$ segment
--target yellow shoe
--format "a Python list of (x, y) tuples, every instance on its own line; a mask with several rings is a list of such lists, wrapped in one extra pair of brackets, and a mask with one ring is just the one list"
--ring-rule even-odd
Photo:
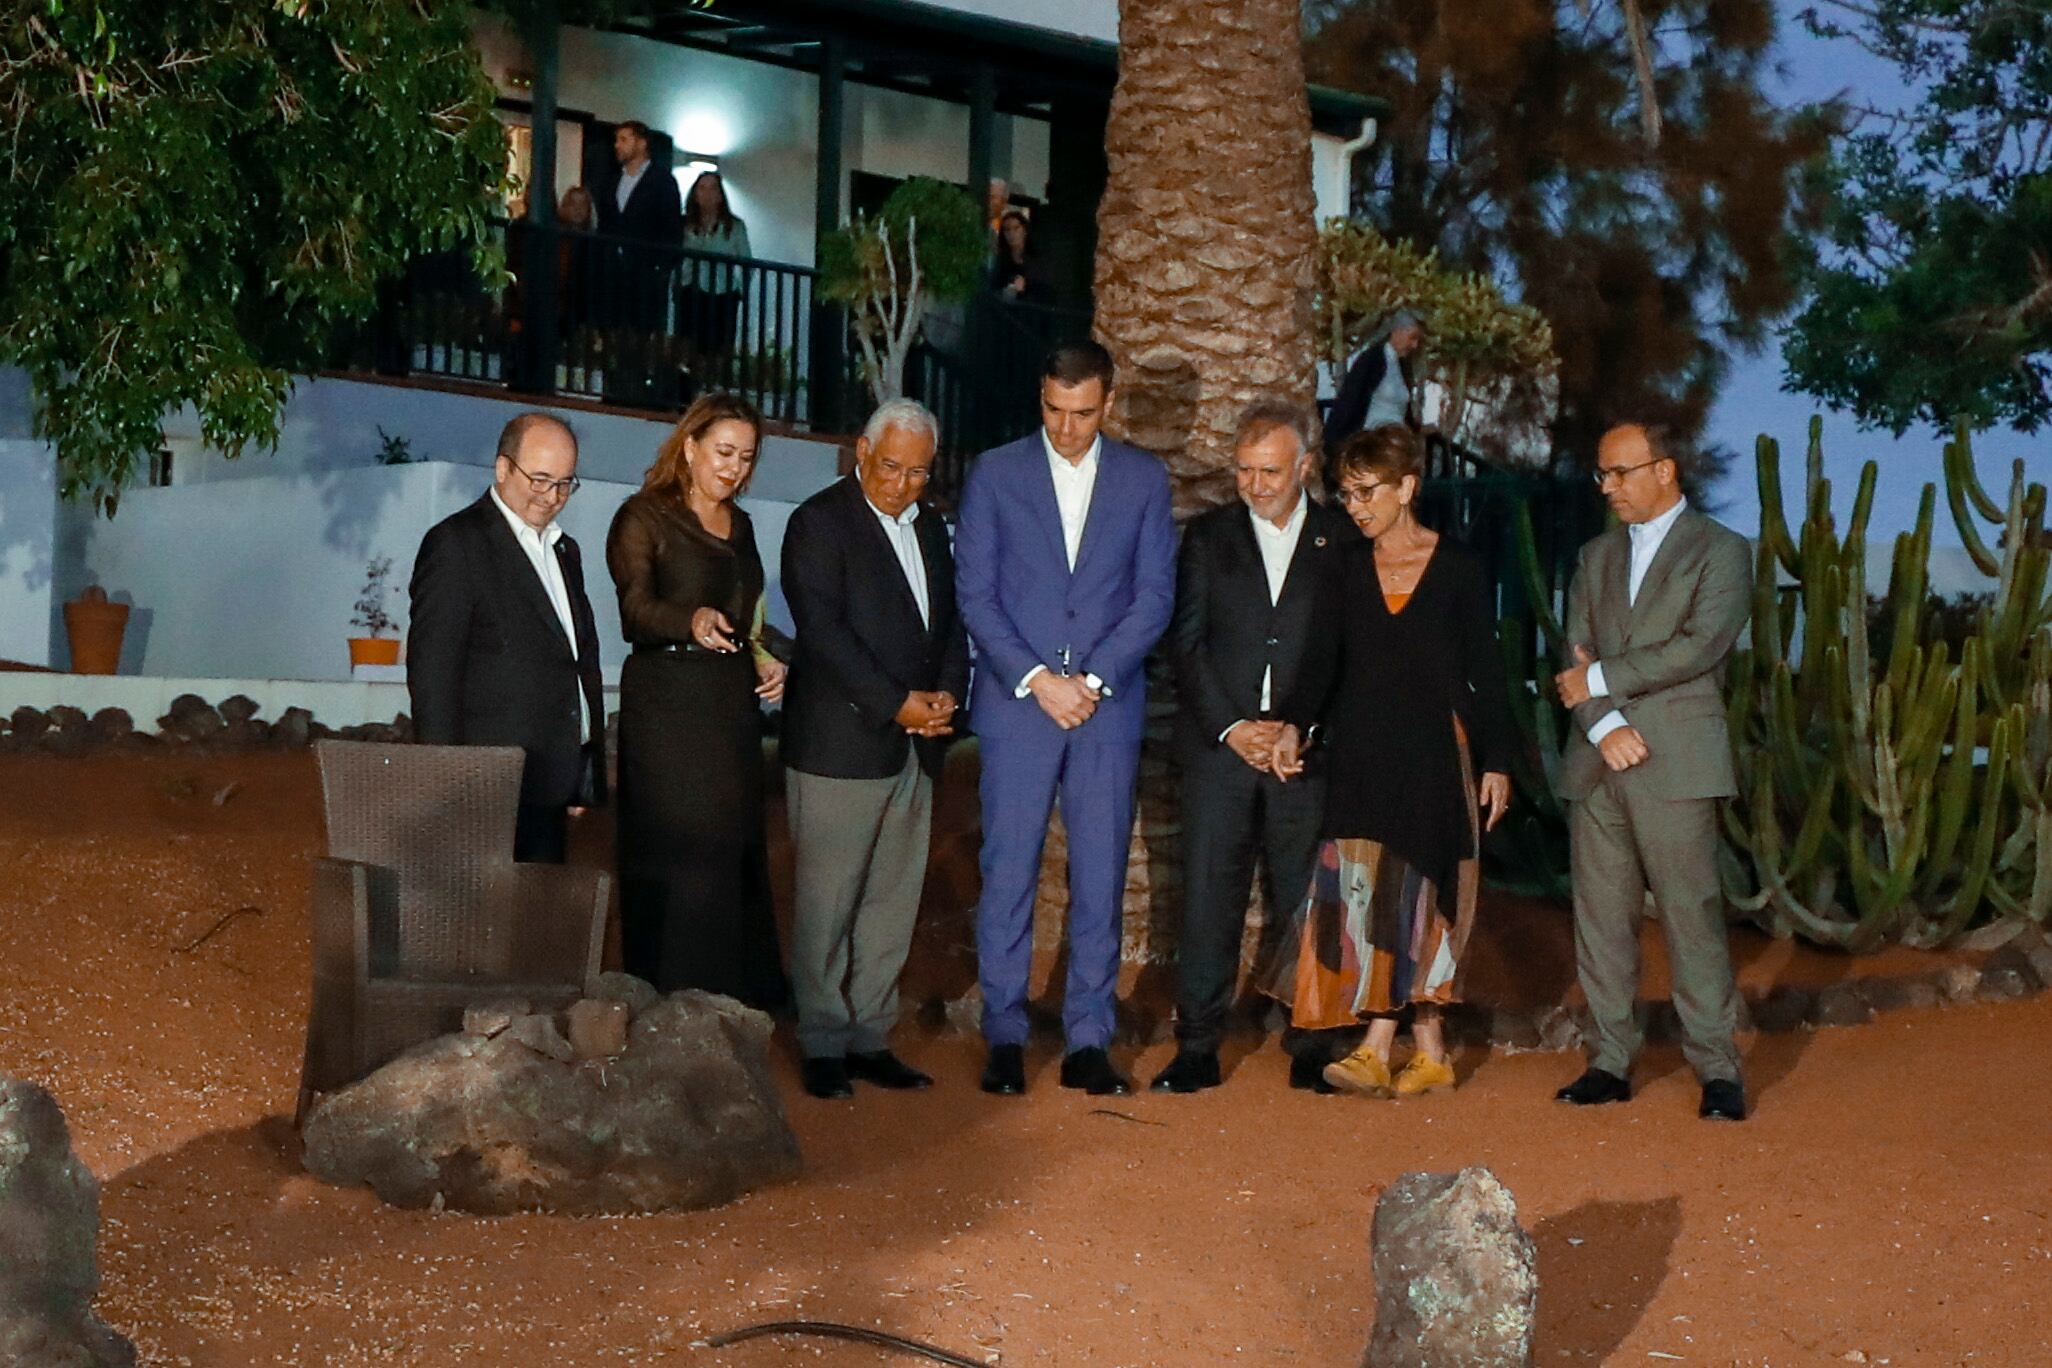
[(1422, 1053), (1413, 1055), (1394, 1082), (1394, 1092), (1401, 1097), (1409, 1097), (1454, 1087), (1456, 1080), (1455, 1073), (1449, 1061), (1431, 1059)]
[(1322, 1075), (1327, 1083), (1341, 1090), (1372, 1097), (1388, 1097), (1391, 1091), (1392, 1078), (1387, 1064), (1364, 1045), (1350, 1055), (1325, 1066)]

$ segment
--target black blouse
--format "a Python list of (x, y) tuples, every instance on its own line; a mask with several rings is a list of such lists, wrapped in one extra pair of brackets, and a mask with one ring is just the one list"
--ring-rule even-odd
[(1475, 855), (1473, 816), (1461, 779), (1454, 721), (1465, 731), (1475, 776), (1509, 770), (1509, 749), (1515, 745), (1492, 596), (1484, 569), (1474, 554), (1442, 535), (1402, 611), (1390, 612), (1377, 575), (1371, 541), (1345, 547), (1327, 583), (1320, 647), (1307, 658), (1298, 689), (1284, 707), (1284, 715), (1299, 725), (1321, 720), (1323, 763), (1328, 785), (1323, 835), (1328, 838), (1367, 838), (1382, 843), (1448, 890), (1461, 860)]
[(677, 501), (637, 492), (621, 505), (607, 538), (607, 561), (618, 592), (623, 635), (632, 646), (692, 643), (691, 618), (699, 607), (713, 607), (725, 615), (737, 640), (749, 637), (765, 577), (749, 517), (733, 505), (731, 535), (723, 540), (707, 531), (688, 507)]

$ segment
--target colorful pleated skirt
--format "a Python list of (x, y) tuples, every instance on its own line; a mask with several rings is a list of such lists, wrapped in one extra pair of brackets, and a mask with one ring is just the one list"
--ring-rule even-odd
[[(1257, 980), (1264, 992), (1289, 1006), (1292, 1026), (1312, 1030), (1351, 1026), (1364, 1017), (1393, 1013), (1413, 1004), (1447, 1005), (1459, 1001), (1459, 971), (1479, 892), (1479, 860), (1472, 856), (1459, 862), (1454, 888), (1443, 890), (1398, 854), (1375, 840), (1339, 838), (1322, 842), (1305, 899)], [(1463, 783), (1474, 813), (1474, 782), (1464, 738), (1459, 736)]]

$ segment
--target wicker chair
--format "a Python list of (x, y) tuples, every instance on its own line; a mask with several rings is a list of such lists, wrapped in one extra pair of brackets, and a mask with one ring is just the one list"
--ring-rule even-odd
[(465, 1007), (493, 999), (524, 998), (539, 1006), (567, 1004), (590, 991), (599, 972), (610, 884), (607, 874), (579, 867), (515, 863), (511, 850), (524, 757), (518, 748), (356, 743), (322, 739), (317, 746), (330, 854), (313, 862), (313, 989), (297, 1116), (302, 1118), (315, 1095), (355, 1082), (413, 1045), (460, 1028)]

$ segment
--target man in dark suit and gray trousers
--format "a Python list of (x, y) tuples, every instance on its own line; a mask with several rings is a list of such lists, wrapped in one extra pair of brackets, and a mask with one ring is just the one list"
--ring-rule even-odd
[(1737, 996), (1729, 953), (1717, 856), (1719, 800), (1736, 794), (1736, 783), (1721, 686), (1724, 664), (1749, 616), (1753, 583), (1748, 541), (1688, 506), (1679, 483), (1677, 459), (1661, 429), (1627, 424), (1610, 430), (1599, 443), (1595, 478), (1622, 524), (1585, 545), (1569, 593), (1566, 629), (1576, 662), (1555, 678), (1562, 700), (1574, 713), (1557, 786), (1569, 802), (1577, 966), (1596, 1030), (1586, 1072), (1557, 1096), (1580, 1105), (1628, 1100), (1630, 1068), (1643, 1039), (1636, 1015), (1639, 922), (1649, 886), (1665, 928), (1686, 1057), (1702, 1084), (1701, 1117), (1741, 1121), (1747, 1110), (1736, 1043)]
[(850, 1097), (852, 1079), (897, 1089), (928, 1087), (932, 1079), (896, 1058), (887, 1043), (898, 1014), (898, 981), (909, 952), (927, 863), (933, 790), (969, 673), (967, 635), (956, 609), (949, 535), (940, 518), (919, 505), (935, 460), (938, 433), (932, 416), (914, 400), (894, 400), (879, 407), (857, 444), (855, 473), (809, 498), (792, 516), (783, 539), (782, 582), (796, 626), (796, 653), (786, 686), (782, 742), (789, 818), (797, 854), (792, 963), (804, 1086), (816, 1098)]
[(597, 637), (578, 546), (554, 521), (578, 485), (576, 437), (560, 419), (530, 411), (509, 421), (498, 442), (493, 485), (479, 500), (430, 528), (418, 552), (410, 587), (407, 675), (416, 739), (429, 744), (515, 745), (527, 753), (514, 843), (516, 860), (559, 863), (565, 858), (568, 812), (605, 801), (604, 706)]
[[(1178, 1053), (1151, 1085), (1154, 1091), (1188, 1093), (1219, 1085), (1219, 1047), (1236, 981), (1256, 853), (1261, 853), (1269, 922), (1284, 922), (1303, 898), (1315, 857), (1324, 797), (1323, 776), (1315, 771), (1281, 782), (1268, 770), (1282, 723), (1276, 718), (1314, 633), (1336, 631), (1335, 623), (1316, 621), (1321, 580), (1354, 530), (1346, 516), (1313, 502), (1304, 486), (1320, 456), (1306, 407), (1271, 398), (1250, 405), (1236, 427), (1234, 469), (1239, 499), (1194, 519), (1186, 526), (1180, 554), (1176, 608), (1169, 634), (1178, 680), (1177, 748), (1182, 780), (1184, 911), (1179, 956)], [(1328, 1092), (1316, 1039), (1292, 1038), (1292, 1086)]]

